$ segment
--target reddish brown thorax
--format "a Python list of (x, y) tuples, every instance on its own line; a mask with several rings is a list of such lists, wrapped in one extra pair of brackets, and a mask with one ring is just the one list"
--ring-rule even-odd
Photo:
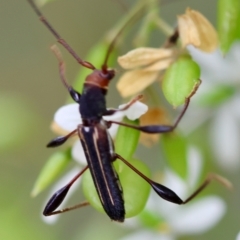
[(86, 79), (85, 83), (89, 84), (94, 85), (103, 89), (106, 89), (107, 91), (109, 82), (115, 75), (115, 71), (113, 70), (106, 70), (106, 72), (104, 72), (101, 70), (94, 70), (91, 74), (86, 77)]

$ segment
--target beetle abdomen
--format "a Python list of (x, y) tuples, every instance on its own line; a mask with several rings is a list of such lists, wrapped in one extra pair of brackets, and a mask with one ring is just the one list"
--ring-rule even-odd
[(113, 157), (111, 153), (113, 153), (113, 147), (112, 143), (109, 139), (110, 137), (105, 126), (99, 123), (94, 126), (85, 127), (80, 125), (78, 129), (79, 136), (81, 140), (86, 156), (88, 164), (95, 186), (104, 209), (108, 215), (111, 219), (116, 221), (123, 222), (125, 217), (125, 212), (123, 196), (122, 188), (117, 174), (115, 170), (112, 165)]

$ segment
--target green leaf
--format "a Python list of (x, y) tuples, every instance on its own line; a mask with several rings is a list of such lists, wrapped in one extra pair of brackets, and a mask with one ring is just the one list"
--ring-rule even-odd
[(220, 46), (223, 53), (227, 53), (229, 50), (232, 44), (235, 40), (240, 39), (240, 1), (238, 0), (219, 0), (218, 3), (218, 30), (220, 41)]
[[(15, 199), (15, 203), (11, 205), (7, 204), (1, 208), (1, 216), (0, 220), (1, 230), (1, 239), (4, 239), (8, 240), (13, 239), (23, 239), (27, 240), (32, 239), (36, 240), (49, 239), (53, 240), (54, 239), (60, 239), (51, 235), (50, 231), (44, 227), (44, 224), (39, 225), (40, 219), (36, 220), (36, 216), (33, 216), (33, 214), (37, 215), (37, 210), (32, 209), (32, 213), (30, 214), (31, 210), (28, 208), (23, 209), (24, 204), (26, 204), (26, 197), (25, 202), (18, 202), (18, 199)], [(29, 205), (32, 205), (32, 202), (28, 202)]]
[[(143, 209), (147, 201), (150, 191), (150, 185), (132, 170), (122, 162), (117, 161), (114, 164), (115, 167), (117, 165), (116, 169), (118, 169), (117, 173), (118, 173), (121, 185), (123, 189), (124, 203), (126, 214), (125, 216), (126, 218), (135, 216), (140, 213)], [(86, 198), (95, 209), (99, 211), (104, 213), (104, 210), (98, 196), (89, 170), (84, 173), (83, 179), (83, 191)], [(131, 158), (131, 164), (145, 175), (149, 177), (150, 176), (150, 172), (148, 168), (145, 164), (140, 161)]]
[(36, 181), (32, 191), (31, 195), (35, 197), (38, 194), (51, 184), (65, 169), (70, 161), (71, 161), (71, 158), (69, 150), (68, 150), (64, 152), (57, 152), (52, 155), (46, 163), (44, 167), (42, 169)]
[(231, 97), (233, 96), (236, 91), (237, 90), (233, 87), (232, 86), (220, 85), (221, 86), (216, 86), (207, 93), (203, 95), (201, 99), (200, 100), (200, 104), (203, 106), (207, 106), (214, 107), (220, 105)]
[[(150, 185), (131, 169), (122, 162), (117, 162), (114, 164), (118, 165), (119, 178), (123, 188), (124, 200), (125, 202), (126, 218), (129, 218), (135, 216), (141, 212), (145, 206), (149, 196), (151, 187), (150, 186)], [(129, 162), (143, 174), (147, 176), (148, 177), (150, 177), (150, 171), (148, 167), (141, 161), (134, 159), (130, 159)]]
[(165, 74), (163, 79), (162, 86), (163, 92), (165, 96), (169, 103), (176, 107), (184, 103), (185, 102), (185, 98), (189, 96), (192, 92), (194, 88), (199, 82), (200, 73), (200, 69), (198, 65), (192, 60), (188, 57), (181, 57), (168, 68)]
[[(118, 130), (117, 135), (115, 141), (115, 152), (117, 153), (127, 160), (131, 158), (133, 155), (137, 147), (139, 138), (140, 136), (140, 131), (130, 128), (124, 126), (120, 126)], [(134, 125), (138, 125), (138, 120), (134, 121), (132, 121), (128, 119), (125, 117), (123, 122), (129, 124)]]
[(187, 165), (187, 144), (186, 139), (182, 136), (175, 132), (174, 133), (164, 134), (162, 136), (163, 147), (163, 151), (165, 156), (165, 160), (166, 160), (170, 168), (176, 173), (183, 179), (186, 179), (187, 175), (188, 166)]

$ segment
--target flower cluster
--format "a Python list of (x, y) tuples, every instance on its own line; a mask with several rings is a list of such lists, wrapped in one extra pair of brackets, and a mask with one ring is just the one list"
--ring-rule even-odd
[(152, 48), (142, 47), (132, 50), (123, 56), (118, 58), (118, 62), (122, 68), (129, 70), (122, 75), (117, 85), (118, 90), (123, 97), (127, 97), (136, 94), (150, 86), (153, 82), (162, 80), (164, 71), (182, 55), (187, 53), (181, 49), (189, 45), (192, 45), (206, 52), (212, 52), (218, 47), (218, 39), (216, 31), (208, 20), (203, 15), (196, 11), (189, 9), (187, 9), (185, 14), (178, 16), (178, 24), (177, 35), (179, 34), (182, 46), (182, 48), (170, 47), (167, 45), (160, 48)]

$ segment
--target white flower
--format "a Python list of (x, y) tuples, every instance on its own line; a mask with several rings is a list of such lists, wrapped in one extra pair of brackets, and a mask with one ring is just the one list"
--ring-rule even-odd
[[(159, 226), (142, 230), (120, 239), (123, 240), (133, 240), (137, 239), (140, 240), (146, 239), (171, 240), (178, 239), (178, 236), (185, 235), (192, 235), (202, 233), (207, 231), (218, 223), (226, 212), (226, 206), (222, 199), (216, 196), (208, 196), (204, 197), (198, 196), (196, 200), (185, 205), (179, 206), (169, 202), (163, 201), (159, 198), (155, 192), (152, 192), (150, 196), (146, 207), (146, 211), (154, 216), (159, 216)], [(196, 149), (190, 147), (188, 158), (188, 180), (185, 182), (173, 172), (169, 170), (166, 170), (165, 178), (163, 184), (173, 190), (184, 200), (196, 189), (199, 176), (200, 176), (202, 168), (201, 163), (202, 161), (201, 157)], [(135, 218), (126, 220), (127, 224), (132, 228), (138, 229), (142, 224), (141, 219)], [(189, 190), (189, 186), (191, 186), (191, 192)]]
[(239, 65), (240, 67), (240, 42), (236, 42), (225, 56), (223, 54), (219, 49), (210, 54), (201, 51), (193, 47), (189, 47), (188, 49), (194, 60), (200, 65), (201, 69), (201, 77), (207, 82), (214, 82), (219, 83), (219, 82), (227, 84), (230, 83), (239, 83), (240, 70)]
[[(56, 112), (54, 117), (54, 121), (59, 127), (67, 132), (70, 132), (76, 129), (78, 125), (82, 123), (81, 117), (79, 111), (79, 104), (74, 103), (62, 107)], [(131, 120), (135, 120), (137, 119), (142, 115), (147, 112), (148, 108), (146, 105), (138, 101), (133, 104), (126, 110), (122, 111), (119, 111), (112, 115), (108, 116), (104, 116), (103, 119), (107, 121), (118, 121), (120, 122), (123, 118), (125, 116)], [(73, 158), (82, 164), (86, 164), (86, 160), (84, 152), (79, 139), (75, 142), (75, 143), (72, 148), (72, 154)], [(113, 139), (114, 138), (117, 132), (118, 126), (117, 124), (112, 124), (112, 126), (108, 130)], [(121, 109), (127, 104), (119, 105), (119, 109)]]
[(205, 108), (202, 112), (198, 107), (196, 110), (197, 111), (193, 125), (190, 127), (186, 116), (186, 119), (185, 123), (188, 124), (188, 128), (190, 131), (194, 128), (205, 122), (207, 120), (211, 119), (209, 130), (209, 136), (205, 136), (210, 138), (210, 143), (212, 146), (213, 152), (217, 161), (225, 169), (232, 170), (237, 170), (240, 166), (240, 150), (239, 146), (240, 138), (239, 132), (240, 132), (240, 90), (239, 86), (240, 80), (240, 43), (236, 42), (225, 56), (218, 50), (211, 54), (204, 53), (192, 47), (188, 48), (193, 58), (199, 65), (201, 69), (201, 74), (202, 84), (195, 99), (203, 99), (206, 94), (211, 94), (220, 86), (226, 86), (232, 89), (233, 93), (222, 103), (216, 106), (211, 107), (209, 111)]
[(237, 235), (236, 240), (240, 240), (240, 231)]

